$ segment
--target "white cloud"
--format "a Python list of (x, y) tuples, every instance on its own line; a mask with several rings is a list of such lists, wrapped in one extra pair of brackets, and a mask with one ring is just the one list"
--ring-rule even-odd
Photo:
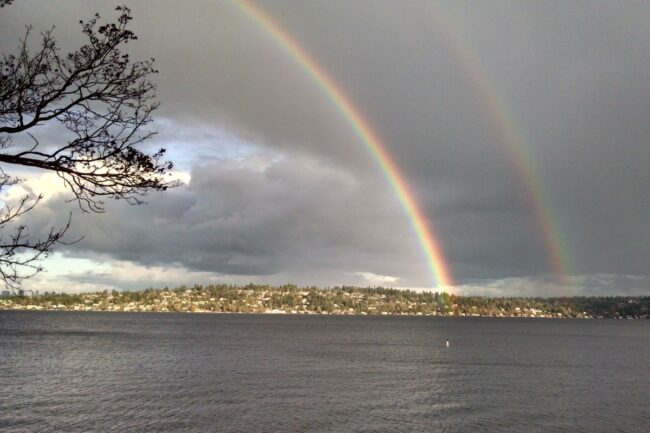
[[(43, 202), (55, 198), (61, 194), (70, 194), (69, 188), (67, 188), (63, 179), (55, 173), (46, 171), (20, 171), (8, 173), (13, 177), (22, 181), (2, 191), (1, 200), (6, 203), (18, 200), (26, 195), (34, 196), (43, 195)], [(170, 173), (170, 178), (175, 179), (184, 184), (188, 184), (191, 180), (191, 175), (188, 171), (172, 170)]]
[(380, 285), (391, 284), (395, 283), (400, 279), (397, 277), (385, 275), (380, 275), (375, 273), (369, 272), (354, 272), (354, 275), (361, 276), (366, 284), (376, 285)]
[(59, 194), (65, 193), (66, 189), (64, 182), (57, 174), (50, 172), (38, 172), (30, 171), (28, 172), (10, 172), (10, 175), (16, 178), (22, 179), (22, 182), (12, 186), (3, 191), (2, 198), (3, 202), (8, 202), (20, 199), (26, 195), (36, 196), (42, 193), (44, 201), (54, 198)]
[(131, 261), (119, 260), (114, 260), (107, 257), (102, 262), (100, 258), (90, 259), (70, 258), (57, 254), (46, 262), (48, 270), (25, 282), (24, 287), (30, 290), (66, 292), (71, 293), (119, 289), (140, 290), (151, 286), (159, 288), (166, 286), (173, 287), (181, 285), (206, 284), (224, 282), (224, 277), (216, 273), (190, 270), (178, 264), (167, 266), (143, 266)]

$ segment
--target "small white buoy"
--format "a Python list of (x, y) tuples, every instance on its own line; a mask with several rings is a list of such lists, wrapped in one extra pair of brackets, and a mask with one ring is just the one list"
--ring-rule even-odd
[(446, 347), (449, 347), (450, 345), (449, 340), (446, 340)]

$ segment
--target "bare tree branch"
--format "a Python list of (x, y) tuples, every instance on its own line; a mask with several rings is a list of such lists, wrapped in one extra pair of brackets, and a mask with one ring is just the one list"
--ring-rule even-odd
[[(157, 72), (153, 67), (153, 60), (132, 62), (127, 54), (121, 52), (120, 47), (137, 38), (126, 26), (131, 19), (130, 9), (119, 6), (117, 23), (99, 24), (99, 16), (80, 24), (88, 42), (77, 50), (64, 56), (60, 54), (52, 30), (42, 33), (39, 51), (31, 54), (28, 42), (32, 28), (27, 29), (17, 54), (5, 55), (0, 62), (0, 163), (23, 165), (57, 172), (74, 194), (82, 209), (100, 212), (104, 210), (103, 198), (124, 199), (133, 204), (141, 204), (143, 195), (152, 190), (164, 190), (176, 184), (168, 176), (173, 164), (163, 160), (165, 148), (149, 155), (135, 147), (156, 133), (145, 128), (151, 121), (151, 114), (159, 105), (154, 99), (155, 86), (146, 79)], [(54, 122), (69, 130), (71, 140), (55, 148), (41, 146), (30, 132), (39, 126)]]
[[(20, 165), (56, 172), (73, 194), (73, 198), (84, 211), (104, 212), (104, 198), (122, 199), (132, 204), (141, 204), (149, 191), (161, 191), (179, 184), (171, 178), (172, 163), (164, 160), (165, 148), (149, 154), (137, 147), (156, 133), (147, 127), (158, 104), (155, 100), (155, 86), (147, 79), (158, 72), (153, 68), (154, 60), (131, 61), (129, 55), (121, 51), (124, 45), (138, 38), (127, 27), (132, 18), (129, 8), (120, 5), (117, 9), (117, 22), (101, 23), (98, 13), (88, 21), (79, 21), (86, 43), (74, 52), (62, 54), (51, 30), (42, 33), (36, 51), (31, 51), (32, 28), (28, 26), (15, 54), (2, 55), (0, 62), (0, 164)], [(55, 243), (61, 243), (70, 221), (62, 228), (52, 229), (44, 239), (35, 241), (29, 239), (27, 228), (17, 223), (25, 213), (31, 211), (43, 197), (25, 197), (16, 203), (7, 204), (0, 212), (0, 276), (9, 287), (41, 270), (34, 262), (48, 254)], [(42, 125), (56, 125), (67, 130), (68, 140), (64, 143), (43, 145), (39, 141), (37, 132)], [(18, 182), (1, 169), (0, 190)], [(11, 4), (13, 0), (0, 0), (0, 8)], [(14, 225), (10, 236), (6, 235), (9, 225)]]

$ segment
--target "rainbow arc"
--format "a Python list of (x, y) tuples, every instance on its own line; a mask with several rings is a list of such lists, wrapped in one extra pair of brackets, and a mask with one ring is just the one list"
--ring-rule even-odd
[(233, 4), (249, 17), (288, 54), (296, 63), (313, 81), (336, 108), (374, 158), (396, 195), (409, 220), (424, 254), (433, 279), (437, 286), (449, 290), (454, 283), (449, 266), (444, 256), (433, 227), (422, 211), (406, 180), (388, 151), (386, 146), (359, 110), (346, 95), (343, 90), (326, 71), (293, 37), (258, 6), (247, 0), (233, 0)]

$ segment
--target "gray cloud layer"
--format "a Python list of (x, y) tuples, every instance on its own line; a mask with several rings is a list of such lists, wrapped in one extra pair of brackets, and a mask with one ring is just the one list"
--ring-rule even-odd
[[(343, 282), (356, 272), (365, 271), (381, 274), (405, 276), (404, 282), (409, 283), (408, 275), (423, 273), (419, 252), (410, 247), (415, 241), (403, 219), (401, 211), (392, 204), (392, 197), (382, 189), (363, 183), (348, 173), (320, 165), (316, 161), (284, 157), (279, 159), (256, 155), (240, 161), (217, 162), (194, 168), (190, 185), (162, 194), (151, 195), (147, 206), (133, 207), (123, 203), (109, 203), (109, 212), (99, 215), (75, 213), (73, 230), (68, 237), (85, 236), (82, 242), (67, 247), (69, 252), (78, 255), (101, 254), (150, 266), (178, 263), (191, 269), (233, 275), (295, 275), (307, 283), (309, 275), (323, 283), (323, 276), (338, 275)], [(48, 227), (61, 222), (61, 209), (65, 207), (65, 196), (58, 195), (40, 205), (38, 212), (33, 212), (27, 222), (32, 226)], [(394, 260), (397, 252), (408, 252), (399, 262)]]
[[(650, 44), (649, 4), (641, 3), (610, 3), (440, 2), (307, 2), (275, 1), (259, 3), (326, 68), (370, 121), (407, 177), (427, 216), (435, 223), (444, 250), (460, 283), (517, 278), (542, 278), (552, 271), (528, 194), (501, 141), (499, 132), (471, 76), (479, 73), (524, 140), (522, 148), (535, 165), (570, 252), (574, 272), (581, 275), (646, 275), (650, 246), (648, 191), (650, 187)], [(189, 187), (152, 199), (148, 208), (113, 207), (107, 215), (76, 218), (77, 229), (87, 235), (75, 254), (101, 253), (147, 265), (177, 262), (194, 269), (237, 275), (279, 275), (320, 284), (346, 281), (346, 273), (364, 271), (400, 277), (400, 285), (424, 286), (431, 283), (421, 253), (398, 203), (368, 152), (314, 83), (268, 35), (228, 2), (193, 2), (191, 7), (165, 2), (133, 2), (134, 28), (141, 39), (130, 48), (139, 56), (156, 57), (161, 73), (157, 79), (161, 103), (158, 143), (167, 146), (193, 174)], [(70, 1), (68, 7), (24, 1), (0, 12), (1, 48), (11, 47), (24, 22), (42, 29), (56, 22), (63, 43), (75, 43), (75, 21), (98, 10), (110, 17), (109, 5)], [(468, 71), (453, 47), (460, 42), (479, 69)], [(585, 284), (604, 288), (594, 277)], [(441, 22), (453, 30), (451, 35), (442, 29)]]

